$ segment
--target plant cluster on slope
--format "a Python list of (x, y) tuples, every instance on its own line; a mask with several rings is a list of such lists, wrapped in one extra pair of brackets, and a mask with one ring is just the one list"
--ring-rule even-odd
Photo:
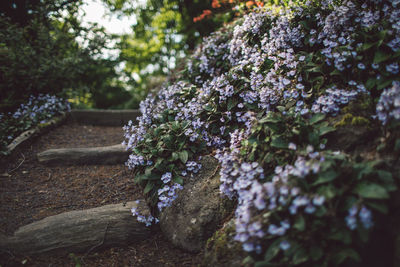
[[(200, 168), (198, 161), (202, 154), (214, 152), (221, 165), (221, 192), (228, 197), (237, 199), (235, 239), (243, 244), (243, 249), (251, 253), (260, 266), (271, 264), (318, 266), (340, 265), (346, 262), (360, 260), (359, 254), (378, 218), (388, 213), (388, 200), (397, 188), (391, 166), (378, 160), (372, 161), (359, 155), (355, 156), (343, 150), (334, 151), (330, 138), (337, 129), (350, 123), (366, 125), (394, 133), (399, 130), (400, 94), (399, 62), (400, 56), (400, 1), (330, 1), (305, 1), (289, 8), (257, 8), (234, 23), (207, 37), (194, 53), (181, 80), (161, 90), (158, 95), (149, 97), (141, 103), (141, 116), (137, 125), (125, 125), (126, 146), (132, 153), (126, 165), (134, 170), (136, 182), (141, 183), (156, 213), (172, 203), (188, 176)], [(391, 153), (400, 154), (400, 137), (394, 134), (393, 146), (385, 148)], [(344, 114), (353, 106), (360, 108), (356, 112)]]
[(28, 102), (20, 105), (20, 106), (15, 112), (0, 113), (0, 153), (4, 155), (8, 153), (7, 146), (21, 133), (38, 125), (47, 123), (51, 119), (54, 117), (70, 110), (70, 106), (68, 102), (58, 97), (50, 95), (44, 95), (40, 94), (38, 97), (31, 96)]

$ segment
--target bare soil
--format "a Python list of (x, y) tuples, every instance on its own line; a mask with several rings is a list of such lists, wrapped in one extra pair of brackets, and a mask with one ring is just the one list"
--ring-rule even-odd
[[(38, 138), (26, 148), (18, 152), (0, 165), (0, 230), (0, 234), (11, 235), (19, 227), (44, 218), (53, 215), (68, 211), (86, 209), (111, 204), (135, 200), (142, 197), (140, 189), (133, 182), (133, 178), (129, 169), (123, 165), (54, 166), (49, 166), (39, 163), (36, 158), (36, 154), (51, 148), (84, 147), (109, 146), (121, 143), (123, 139), (123, 131), (121, 127), (105, 127), (71, 124), (65, 124)], [(77, 254), (72, 254), (67, 251), (62, 254), (51, 254), (34, 256), (14, 255), (8, 251), (0, 251), (0, 266), (167, 266), (197, 266), (201, 259), (201, 253), (197, 254), (188, 253), (173, 247), (169, 242), (164, 239), (159, 229), (155, 229), (155, 235), (148, 239), (122, 248), (100, 248), (95, 251)]]

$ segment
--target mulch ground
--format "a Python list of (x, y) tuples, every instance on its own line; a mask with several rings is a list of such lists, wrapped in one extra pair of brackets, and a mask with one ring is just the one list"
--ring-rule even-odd
[[(121, 127), (104, 127), (70, 124), (65, 124), (36, 139), (31, 145), (17, 153), (6, 162), (2, 163), (0, 167), (0, 227), (0, 234), (11, 235), (18, 228), (22, 226), (49, 216), (72, 210), (79, 210), (129, 201), (141, 198), (141, 190), (133, 183), (132, 174), (124, 165), (54, 166), (49, 166), (39, 163), (36, 158), (36, 154), (48, 149), (55, 148), (108, 146), (121, 143), (123, 139), (123, 132)], [(74, 254), (67, 253), (54, 255), (50, 254), (36, 256), (14, 255), (7, 251), (0, 251), (0, 266), (125, 266), (197, 266), (201, 259), (201, 254), (193, 254), (185, 252), (173, 247), (169, 242), (165, 240), (158, 229), (154, 235), (148, 239), (126, 247), (105, 249), (88, 253)]]

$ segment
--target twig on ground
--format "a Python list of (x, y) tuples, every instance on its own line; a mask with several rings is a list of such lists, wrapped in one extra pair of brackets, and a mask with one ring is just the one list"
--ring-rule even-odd
[(25, 160), (25, 157), (22, 152), (21, 154), (23, 158), (22, 160), (17, 167), (8, 172), (9, 173), (10, 173), (16, 170), (22, 165)]
[(48, 178), (42, 182), (47, 182), (51, 180), (52, 174), (53, 173), (49, 172)]
[(121, 174), (123, 171), (121, 171), (117, 173), (112, 176), (112, 178), (113, 178)]

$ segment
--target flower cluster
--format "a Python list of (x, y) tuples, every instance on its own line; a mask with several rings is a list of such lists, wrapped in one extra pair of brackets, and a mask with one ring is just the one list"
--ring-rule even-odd
[[(166, 185), (162, 188), (158, 190), (158, 196), (159, 201), (157, 204), (159, 211), (161, 211), (166, 207), (167, 207), (171, 206), (172, 202), (177, 198), (177, 190), (181, 190), (184, 188), (179, 184), (176, 183), (171, 186)], [(171, 178), (169, 174), (169, 178), (166, 178), (164, 183), (167, 184), (170, 180)]]
[[(151, 215), (152, 214), (145, 216), (147, 215), (142, 215), (138, 209), (139, 208), (133, 207), (131, 210), (131, 212), (133, 216), (137, 216), (137, 220), (140, 222), (145, 223), (146, 226), (150, 226), (154, 223), (158, 223), (159, 221), (159, 220)], [(136, 200), (136, 204), (138, 204), (141, 202), (138, 200)]]
[(381, 95), (377, 105), (376, 108), (378, 119), (384, 124), (385, 124), (391, 119), (400, 120), (400, 82), (396, 81), (397, 82), (393, 82), (393, 84), (391, 88), (385, 89)]
[(70, 104), (62, 98), (47, 94), (45, 95), (41, 94), (37, 96), (30, 96), (28, 102), (20, 105), (20, 107), (14, 112), (10, 112), (7, 114), (0, 114), (0, 143), (1, 148), (0, 149), (1, 153), (6, 153), (6, 146), (15, 138), (24, 131), (29, 129), (37, 125), (46, 123), (53, 117), (64, 113), (70, 111)]
[(47, 94), (45, 95), (41, 94), (37, 96), (31, 96), (26, 104), (21, 104), (19, 108), (12, 114), (9, 114), (15, 119), (28, 119), (35, 123), (45, 123), (52, 117), (63, 112), (70, 111), (70, 104), (61, 98)]
[(352, 100), (356, 99), (357, 95), (361, 92), (365, 92), (364, 88), (357, 90), (347, 91), (349, 90), (341, 90), (334, 87), (326, 90), (326, 95), (321, 96), (316, 100), (311, 109), (315, 113), (323, 113), (328, 114), (337, 115), (340, 110), (340, 106), (346, 105)]
[[(325, 134), (334, 130), (324, 118), (340, 114), (343, 108), (362, 97), (374, 104), (375, 97), (380, 97), (377, 107), (378, 118), (385, 124), (389, 119), (399, 119), (399, 83), (394, 81), (398, 72), (400, 30), (398, 1), (337, 1), (323, 0), (281, 9), (256, 8), (241, 19), (206, 38), (188, 63), (183, 82), (178, 82), (163, 88), (157, 96), (149, 96), (141, 105), (143, 114), (137, 126), (126, 125), (127, 148), (133, 151), (128, 166), (139, 170), (138, 181), (148, 174), (160, 178), (158, 183), (146, 182), (145, 187), (156, 192), (159, 211), (170, 205), (190, 172), (197, 173), (199, 169), (196, 153), (202, 154), (215, 151), (220, 164), (220, 192), (232, 199), (237, 198), (238, 204), (235, 212), (236, 232), (235, 239), (243, 244), (243, 250), (264, 254), (273, 259), (265, 250), (276, 245), (285, 256), (275, 258), (290, 266), (302, 244), (310, 241), (302, 233), (308, 229), (311, 237), (323, 238), (328, 246), (343, 246), (346, 250), (348, 245), (321, 235), (322, 225), (335, 224), (332, 235), (353, 235), (352, 230), (361, 226), (368, 231), (373, 225), (373, 210), (367, 205), (378, 199), (386, 199), (391, 188), (385, 188), (377, 177), (383, 173), (366, 176), (367, 162), (358, 163), (364, 167), (353, 168), (351, 158), (343, 153), (326, 150)], [(142, 151), (155, 151), (159, 157), (172, 158), (167, 164), (159, 164), (155, 155)], [(319, 256), (314, 262), (329, 265), (335, 254), (323, 259)], [(172, 145), (161, 152), (164, 143)], [(371, 194), (375, 186), (381, 189)], [(340, 188), (352, 188), (345, 192)], [(391, 175), (386, 173), (385, 180)]]
[(364, 206), (363, 205), (360, 209), (355, 205), (354, 205), (348, 210), (348, 214), (345, 219), (347, 225), (349, 229), (354, 230), (357, 228), (357, 214), (364, 228), (368, 229), (372, 227), (373, 225), (372, 218), (372, 214), (370, 210)]

